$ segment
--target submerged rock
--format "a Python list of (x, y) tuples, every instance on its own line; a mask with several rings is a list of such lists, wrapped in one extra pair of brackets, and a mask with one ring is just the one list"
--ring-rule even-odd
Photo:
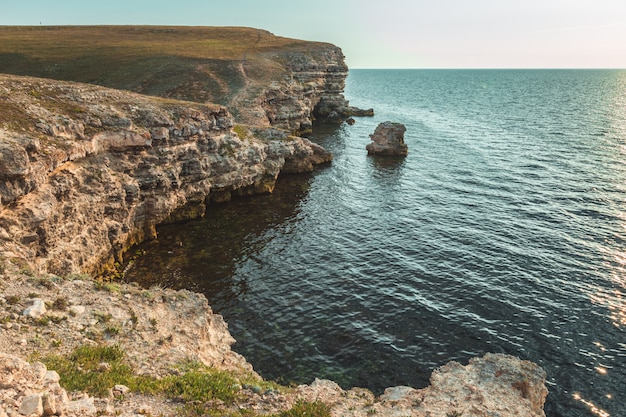
[(366, 146), (369, 155), (395, 155), (404, 156), (408, 154), (408, 147), (404, 142), (404, 135), (406, 128), (403, 124), (386, 121), (378, 125), (374, 133), (370, 135), (372, 142)]

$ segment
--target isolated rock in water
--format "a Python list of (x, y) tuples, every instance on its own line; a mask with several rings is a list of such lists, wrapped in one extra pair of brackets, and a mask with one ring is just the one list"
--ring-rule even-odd
[(374, 133), (370, 135), (372, 142), (366, 146), (369, 155), (398, 155), (402, 156), (408, 154), (408, 148), (404, 141), (404, 134), (407, 128), (402, 124), (388, 121), (379, 124)]

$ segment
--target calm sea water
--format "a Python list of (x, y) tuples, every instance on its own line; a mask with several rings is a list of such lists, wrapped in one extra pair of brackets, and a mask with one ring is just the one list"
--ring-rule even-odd
[[(224, 315), (237, 342), (233, 349), (243, 354), (263, 376), (287, 382), (309, 382), (315, 377), (331, 378), (345, 387), (364, 386), (377, 392), (392, 385), (426, 386), (431, 370), (451, 360), (463, 362), (490, 351), (508, 353), (539, 363), (548, 373), (549, 394), (546, 408), (547, 416), (626, 416), (626, 71), (548, 70), (353, 70), (345, 93), (353, 105), (376, 108), (375, 118), (359, 118), (354, 126), (318, 126), (312, 139), (335, 153), (334, 163), (310, 175), (281, 178), (275, 193), (211, 207), (205, 219), (160, 228), (160, 240), (141, 247), (146, 252), (129, 271), (128, 279), (204, 291), (216, 311)], [(409, 156), (404, 159), (371, 158), (364, 149), (377, 123), (387, 120), (405, 123)]]

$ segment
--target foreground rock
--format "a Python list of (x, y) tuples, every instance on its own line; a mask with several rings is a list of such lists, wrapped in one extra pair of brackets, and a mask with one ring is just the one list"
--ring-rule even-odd
[(165, 221), (202, 216), (209, 202), (229, 200), (231, 196), (272, 192), (279, 172), (302, 172), (312, 170), (314, 165), (330, 161), (332, 156), (321, 147), (276, 129), (265, 135), (264, 130), (235, 126), (231, 114), (223, 107), (159, 99), (88, 85), (12, 76), (0, 75), (0, 257), (25, 259), (35, 271), (62, 274), (73, 272), (98, 272), (110, 268), (131, 245), (156, 236), (155, 226)]
[(353, 389), (346, 392), (333, 382), (317, 380), (309, 386), (299, 386), (298, 395), (310, 400), (317, 398), (333, 405), (332, 416), (390, 416), (443, 417), (458, 416), (491, 417), (495, 416), (504, 417), (520, 416), (529, 417), (545, 417), (543, 406), (548, 392), (545, 386), (546, 373), (535, 364), (508, 355), (488, 354), (483, 357), (472, 359), (468, 365), (464, 366), (456, 362), (451, 362), (434, 371), (430, 379), (431, 385), (423, 390), (404, 386), (388, 388), (381, 397), (375, 398), (370, 392), (360, 389)]
[[(26, 276), (19, 273), (20, 266), (7, 261), (0, 268), (0, 381), (0, 415), (51, 415), (55, 412), (68, 416), (116, 415), (135, 416), (138, 410), (159, 410), (157, 415), (176, 416), (180, 404), (164, 398), (135, 394), (123, 386), (114, 386), (109, 398), (94, 398), (79, 392), (67, 393), (59, 384), (58, 375), (39, 363), (26, 363), (24, 359), (33, 355), (68, 354), (80, 345), (113, 344), (123, 347), (130, 365), (139, 373), (159, 378), (177, 372), (176, 365), (190, 360), (199, 361), (216, 369), (255, 376), (251, 367), (241, 356), (231, 350), (233, 340), (222, 317), (212, 312), (204, 296), (187, 291), (176, 291), (158, 288), (142, 289), (132, 285), (95, 283), (87, 277)], [(316, 380), (310, 385), (270, 392), (243, 386), (235, 409), (258, 415), (275, 413), (288, 409), (299, 400), (322, 401), (330, 406), (332, 416), (448, 417), (455, 415), (482, 417), (544, 417), (543, 406), (546, 397), (545, 374), (537, 365), (511, 356), (490, 354), (472, 360), (465, 366), (453, 361), (434, 371), (428, 388), (393, 387), (377, 398), (368, 390), (358, 388), (344, 390), (332, 381)], [(21, 313), (40, 300), (50, 307), (44, 315), (36, 318)]]
[(408, 147), (404, 142), (404, 135), (406, 128), (402, 123), (395, 123), (387, 121), (379, 124), (374, 133), (370, 135), (372, 142), (366, 146), (369, 155), (389, 155), (404, 156), (408, 154)]

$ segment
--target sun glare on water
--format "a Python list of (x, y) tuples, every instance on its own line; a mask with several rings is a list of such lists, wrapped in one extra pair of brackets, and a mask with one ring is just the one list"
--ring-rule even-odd
[(575, 400), (580, 402), (588, 407), (591, 412), (599, 417), (610, 417), (611, 415), (607, 412), (603, 410), (598, 407), (593, 403), (590, 401), (583, 398), (582, 397), (579, 393), (575, 393), (574, 392), (573, 397)]

